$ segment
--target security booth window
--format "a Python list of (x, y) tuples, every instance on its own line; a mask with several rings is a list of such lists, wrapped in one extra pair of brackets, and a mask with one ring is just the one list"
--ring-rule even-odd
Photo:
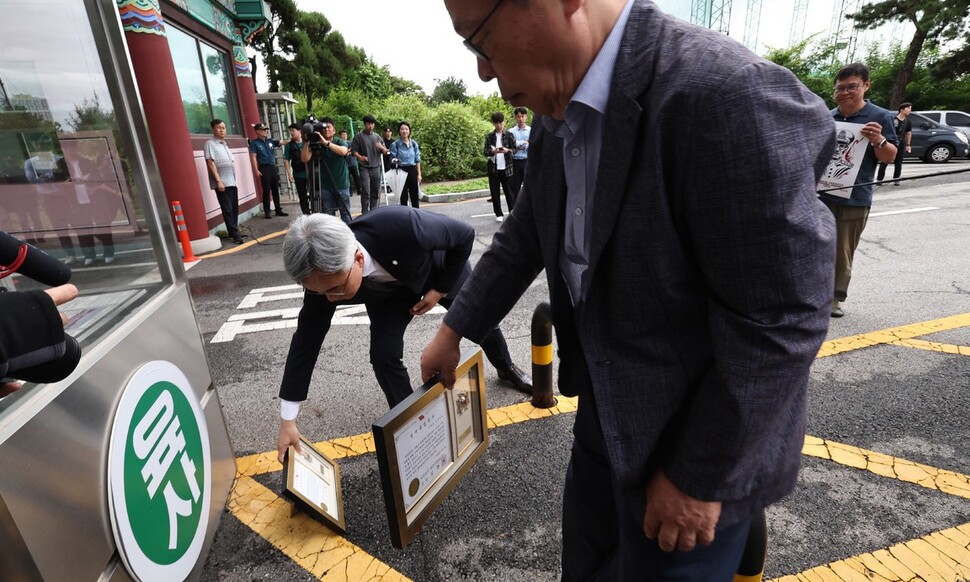
[[(91, 348), (175, 280), (170, 260), (160, 256), (162, 246), (158, 227), (149, 211), (148, 181), (140, 164), (130, 162), (135, 141), (124, 107), (116, 107), (119, 97), (111, 92), (102, 59), (107, 58), (98, 47), (83, 3), (72, 0), (0, 0), (0, 34), (5, 47), (0, 56), (0, 229), (44, 251), (73, 269), (71, 281), (79, 288), (80, 296), (60, 309), (70, 317), (66, 330), (85, 349)], [(43, 386), (29, 385), (0, 401), (0, 423), (9, 409), (43, 391)], [(0, 282), (7, 290), (27, 290), (47, 287), (16, 272)]]
[(210, 123), (212, 119), (221, 119), (226, 122), (228, 134), (237, 135), (242, 134), (235, 98), (232, 88), (231, 60), (229, 55), (196, 38), (174, 26), (166, 23), (166, 34), (173, 60), (183, 105), (190, 133), (195, 134), (211, 134)]

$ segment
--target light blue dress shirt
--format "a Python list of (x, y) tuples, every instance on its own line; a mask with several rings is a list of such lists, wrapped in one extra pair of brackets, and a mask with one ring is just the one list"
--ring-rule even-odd
[(564, 140), (563, 157), (567, 190), (565, 221), (565, 243), (560, 263), (574, 306), (585, 295), (588, 284), (584, 284), (583, 279), (588, 267), (591, 219), (603, 134), (603, 121), (609, 96), (609, 89), (622, 38), (634, 1), (628, 0), (608, 37), (567, 106), (563, 122), (544, 115), (543, 123), (548, 130)]

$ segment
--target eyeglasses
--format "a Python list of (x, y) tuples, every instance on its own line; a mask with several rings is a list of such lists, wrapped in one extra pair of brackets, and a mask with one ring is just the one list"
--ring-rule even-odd
[(354, 266), (353, 263), (348, 271), (348, 274), (345, 280), (341, 286), (332, 288), (327, 290), (322, 293), (309, 289), (305, 285), (301, 285), (306, 293), (311, 295), (332, 296), (342, 296), (346, 295), (346, 289), (349, 283), (349, 280), (353, 270)]
[(835, 94), (855, 92), (864, 85), (858, 84), (853, 83), (855, 84), (851, 84), (843, 86), (837, 86), (833, 89)]
[(502, 4), (504, 0), (498, 0), (493, 8), (485, 17), (474, 31), (467, 37), (463, 39), (463, 43), (466, 48), (479, 59), (485, 61), (491, 60), (480, 46), (471, 40), (473, 38), (478, 34), (489, 20)]

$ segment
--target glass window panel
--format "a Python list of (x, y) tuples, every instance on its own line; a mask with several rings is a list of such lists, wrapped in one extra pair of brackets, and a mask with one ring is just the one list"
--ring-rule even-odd
[[(155, 222), (144, 218), (147, 195), (133, 175), (141, 166), (130, 162), (123, 143), (132, 143), (126, 127), (120, 127), (84, 5), (76, 0), (0, 0), (0, 107), (0, 229), (29, 242), (73, 267), (72, 281), (80, 291), (78, 299), (61, 307), (71, 318), (68, 331), (86, 347), (97, 342), (171, 280), (169, 267), (163, 269), (146, 226)], [(41, 284), (16, 274), (1, 280), (0, 285), (12, 290), (41, 288)], [(14, 401), (31, 396), (33, 390), (22, 390), (0, 401), (0, 416)]]
[(227, 132), (231, 134), (238, 134), (242, 133), (236, 121), (237, 117), (235, 110), (235, 98), (231, 90), (230, 80), (232, 79), (229, 55), (218, 50), (204, 43), (200, 43), (203, 66), (203, 70), (206, 75), (213, 118), (223, 119), (227, 125)]
[(962, 113), (952, 112), (954, 113), (948, 113), (947, 118), (949, 125), (953, 126), (964, 127), (970, 127), (970, 116)]
[(175, 27), (170, 25), (166, 25), (166, 36), (170, 48), (188, 125), (190, 133), (197, 134), (207, 134), (211, 133), (210, 123), (212, 118), (206, 87), (205, 78), (200, 64), (199, 45), (195, 38)]

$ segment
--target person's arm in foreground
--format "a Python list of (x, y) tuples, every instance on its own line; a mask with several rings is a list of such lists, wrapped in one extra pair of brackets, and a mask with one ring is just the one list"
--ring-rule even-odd
[[(815, 186), (833, 146), (831, 115), (787, 72), (761, 62), (741, 68), (715, 93), (694, 95), (682, 113), (701, 115), (712, 123), (690, 125), (681, 136), (683, 148), (704, 153), (679, 172), (684, 178), (676, 195), (683, 201), (684, 232), (689, 233), (692, 257), (708, 290), (708, 314), (714, 363), (694, 388), (668, 450), (663, 453), (661, 469), (652, 475), (645, 489), (644, 533), (666, 551), (692, 549), (695, 544), (712, 542), (723, 503), (747, 498), (764, 483), (754, 482), (765, 462), (765, 449), (775, 437), (803, 440), (802, 418), (788, 418), (793, 411), (804, 410), (808, 372), (827, 330), (834, 273), (832, 217), (816, 199)], [(791, 426), (787, 434), (778, 425)]]
[(281, 421), (278, 439), (278, 459), (282, 464), (287, 448), (292, 445), (300, 452), (300, 433), (296, 423), (296, 419), (300, 404), (307, 398), (311, 377), (323, 343), (331, 324), (331, 320), (336, 307), (323, 296), (312, 294), (305, 294), (304, 303), (298, 318), (298, 326), (292, 337), (281, 383), (279, 396), (281, 400)]

